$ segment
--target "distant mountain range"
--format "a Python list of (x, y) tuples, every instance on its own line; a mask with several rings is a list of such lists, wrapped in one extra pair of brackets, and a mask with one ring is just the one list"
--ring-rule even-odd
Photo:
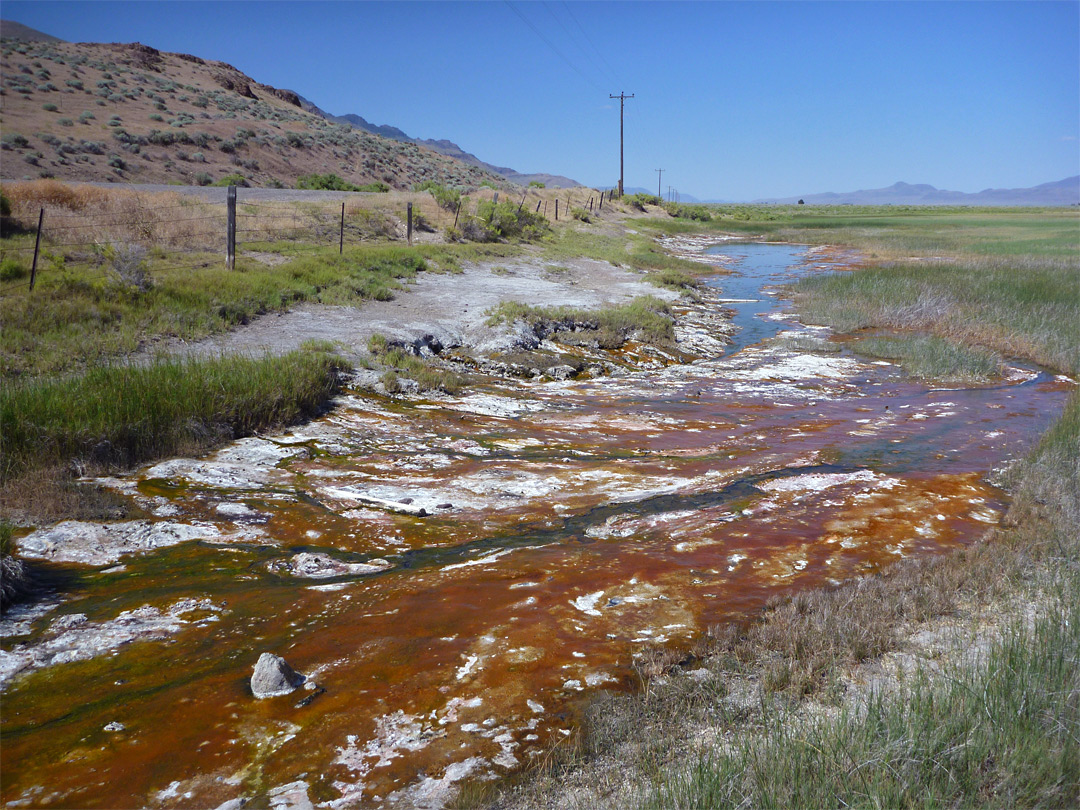
[(582, 185), (576, 181), (564, 176), (541, 173), (522, 173), (508, 167), (500, 167), (483, 161), (473, 154), (466, 151), (452, 141), (445, 139), (418, 139), (410, 136), (399, 128), (388, 125), (375, 125), (357, 114), (333, 115), (321, 109), (311, 102), (301, 97), (304, 109), (329, 120), (348, 125), (392, 140), (419, 145), (472, 166), (491, 172), (519, 185), (526, 186), (531, 182), (540, 182), (551, 188), (572, 188)]
[(1080, 204), (1080, 174), (1059, 181), (1046, 183), (1031, 188), (1011, 189), (988, 189), (975, 193), (969, 193), (938, 189), (931, 185), (898, 182), (886, 188), (854, 191), (843, 193), (829, 192), (782, 198), (757, 199), (753, 203), (796, 204), (801, 200), (810, 205), (937, 205), (1006, 206), (1064, 206)]

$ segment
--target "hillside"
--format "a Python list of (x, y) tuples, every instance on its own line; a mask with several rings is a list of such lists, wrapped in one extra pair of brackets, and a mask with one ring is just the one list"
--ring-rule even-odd
[(542, 173), (523, 173), (508, 167), (502, 167), (487, 163), (450, 140), (444, 139), (418, 139), (410, 136), (399, 128), (387, 125), (374, 125), (358, 114), (350, 114), (335, 116), (321, 109), (306, 99), (301, 98), (302, 106), (307, 110), (330, 120), (346, 124), (365, 131), (398, 141), (422, 146), (446, 156), (497, 175), (515, 184), (526, 186), (533, 182), (540, 182), (550, 188), (573, 188), (582, 185), (576, 181), (565, 176)]
[(7, 36), (18, 31), (4, 21), (2, 47), (0, 109), (3, 151), (0, 174), (5, 179), (57, 178), (66, 180), (205, 185), (237, 172), (253, 186), (293, 186), (302, 175), (333, 173), (356, 185), (380, 183), (403, 190), (424, 179), (469, 188), (485, 183), (506, 186), (505, 178), (416, 144), (385, 138), (305, 111), (297, 93), (261, 84), (229, 64), (186, 54), (165, 53), (142, 44), (95, 44), (17, 39)]
[(1080, 201), (1080, 175), (1024, 189), (988, 189), (975, 193), (969, 193), (938, 189), (931, 185), (898, 182), (886, 188), (854, 191), (844, 193), (828, 192), (795, 197), (758, 200), (754, 202), (789, 204), (795, 204), (801, 199), (807, 204), (904, 205), (1043, 206), (1075, 205)]

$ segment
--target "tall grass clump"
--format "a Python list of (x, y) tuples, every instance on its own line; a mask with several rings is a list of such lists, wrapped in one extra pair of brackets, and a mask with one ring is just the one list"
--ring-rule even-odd
[(715, 751), (673, 774), (642, 806), (646, 808), (693, 807), (928, 807), (977, 806), (994, 808), (1075, 806), (1080, 793), (1080, 590), (1075, 573), (1067, 578), (1052, 606), (1030, 626), (1014, 623), (977, 663), (949, 667), (944, 674), (920, 672), (896, 694), (877, 693), (863, 706), (847, 707), (835, 718), (817, 721), (787, 717), (779, 713), (766, 715), (764, 733), (742, 737), (726, 750)]
[(383, 335), (376, 333), (369, 338), (368, 349), (372, 357), (387, 369), (381, 380), (388, 393), (396, 393), (401, 390), (400, 376), (414, 381), (421, 391), (441, 391), (452, 394), (460, 391), (462, 384), (461, 378), (452, 372), (439, 368), (408, 350), (405, 346), (392, 343)]
[(502, 323), (524, 322), (539, 336), (579, 333), (589, 333), (593, 335), (599, 347), (605, 349), (618, 349), (631, 339), (660, 346), (671, 346), (674, 342), (674, 319), (668, 304), (652, 296), (641, 296), (626, 304), (591, 310), (569, 307), (537, 307), (515, 302), (504, 302), (488, 312), (488, 324), (493, 326)]
[(1069, 373), (1080, 373), (1080, 299), (1076, 279), (1077, 268), (1074, 261), (1030, 258), (1021, 262), (1000, 257), (949, 262), (892, 263), (849, 272), (806, 277), (793, 286), (796, 303), (803, 319), (847, 331), (866, 328), (884, 328), (931, 332), (969, 346), (983, 346), (1007, 355), (1024, 358)]
[(546, 217), (506, 201), (497, 203), (484, 200), (478, 202), (475, 216), (468, 219), (461, 227), (461, 232), (467, 239), (480, 242), (513, 239), (532, 241), (539, 239), (551, 230)]
[(894, 360), (911, 374), (920, 378), (945, 382), (985, 382), (1002, 374), (1004, 366), (999, 356), (992, 352), (964, 345), (931, 335), (913, 335), (909, 336), (879, 336), (859, 338), (850, 344), (853, 349), (862, 354)]
[(338, 373), (347, 367), (341, 359), (321, 351), (297, 351), (278, 357), (256, 358), (237, 356), (205, 360), (171, 358), (158, 360), (147, 366), (105, 366), (66, 378), (33, 380), (4, 386), (0, 394), (0, 426), (5, 446), (0, 476), (5, 482), (29, 471), (78, 459), (107, 464), (129, 464), (163, 455), (187, 451), (219, 440), (246, 435), (268, 426), (287, 423), (318, 412), (338, 387)]

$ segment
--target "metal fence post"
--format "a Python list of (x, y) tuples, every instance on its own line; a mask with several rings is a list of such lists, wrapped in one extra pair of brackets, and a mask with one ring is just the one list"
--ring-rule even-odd
[(44, 212), (43, 206), (39, 212), (39, 220), (38, 224), (33, 258), (31, 272), (29, 288), (32, 292), (34, 288), (36, 279), (36, 269), (38, 260), (42, 229)]
[(235, 269), (236, 238), (236, 186), (230, 185), (227, 190), (227, 240), (226, 259), (227, 269), (231, 271)]

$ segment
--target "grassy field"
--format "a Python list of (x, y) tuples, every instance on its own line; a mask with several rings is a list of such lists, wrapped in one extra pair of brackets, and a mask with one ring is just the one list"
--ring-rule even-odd
[[(550, 751), (528, 774), (500, 786), (470, 785), (458, 806), (586, 808), (605, 804), (640, 808), (809, 807), (1075, 806), (1080, 797), (1080, 575), (1080, 396), (1074, 393), (1057, 423), (1007, 476), (1012, 502), (1007, 518), (982, 543), (953, 553), (898, 564), (875, 577), (779, 601), (744, 625), (713, 628), (694, 650), (657, 650), (634, 661), (643, 688), (635, 695), (609, 695), (591, 705), (582, 734)], [(1025, 359), (1074, 376), (1080, 371), (1080, 212), (1070, 211), (746, 207), (723, 209), (708, 222), (673, 219), (634, 224), (651, 232), (731, 234), (860, 248), (870, 258), (861, 269), (806, 279), (793, 287), (797, 308), (808, 320), (855, 332), (848, 344), (858, 351), (894, 358), (922, 376), (978, 380), (995, 374), (1003, 356)], [(962, 655), (914, 673), (892, 691), (867, 702), (844, 701), (843, 679), (852, 667), (894, 649), (923, 623), (951, 616), (962, 634), (980, 626), (993, 640), (977, 663)], [(683, 664), (708, 670), (707, 680), (672, 676)]]

